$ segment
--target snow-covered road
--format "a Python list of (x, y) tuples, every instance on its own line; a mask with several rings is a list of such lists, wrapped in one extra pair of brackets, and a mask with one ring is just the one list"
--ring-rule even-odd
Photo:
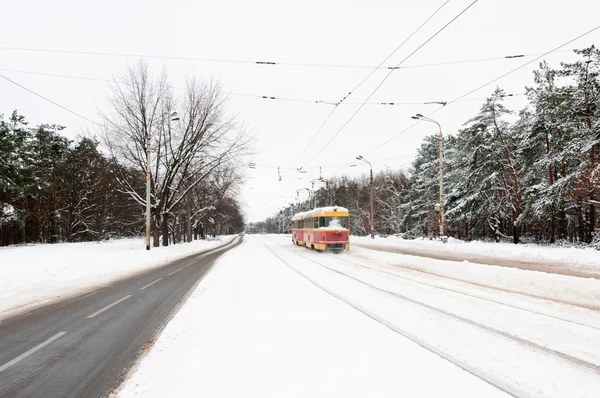
[[(244, 245), (226, 255), (170, 324), (122, 392), (124, 397), (142, 393), (146, 396), (183, 395), (192, 390), (207, 396), (264, 397), (313, 396), (444, 396), (597, 397), (600, 391), (600, 312), (585, 305), (600, 289), (600, 281), (528, 271), (470, 264), (468, 269), (457, 268), (461, 275), (452, 275), (452, 268), (442, 274), (396, 266), (370, 258), (365, 248), (338, 255), (315, 252), (291, 245), (288, 236), (250, 236)], [(574, 291), (581, 287), (581, 305), (565, 304), (578, 298)], [(169, 368), (187, 356), (175, 375)], [(551, 289), (555, 282), (561, 289)]]
[(175, 260), (223, 245), (233, 240), (235, 236), (223, 236), (215, 238), (156, 248), (146, 252), (144, 240), (140, 238), (95, 242), (28, 245), (4, 247), (0, 248), (0, 320), (38, 308), (49, 303), (87, 292), (120, 279), (163, 266)]

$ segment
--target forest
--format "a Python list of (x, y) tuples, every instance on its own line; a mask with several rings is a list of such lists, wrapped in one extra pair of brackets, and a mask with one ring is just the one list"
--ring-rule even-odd
[[(507, 96), (501, 88), (496, 88), (481, 106), (478, 113), (464, 123), (460, 130), (444, 132), (443, 148), (445, 235), (465, 240), (509, 241), (514, 243), (573, 244), (600, 248), (600, 228), (598, 209), (600, 202), (600, 51), (593, 47), (575, 51), (579, 60), (554, 67), (543, 61), (535, 71), (531, 86), (525, 88), (528, 105), (523, 109), (510, 109), (505, 105)], [(439, 136), (435, 134), (424, 139), (409, 170), (379, 170), (374, 175), (374, 231), (381, 235), (395, 235), (410, 239), (420, 237), (439, 238), (439, 147)], [(287, 232), (290, 216), (300, 210), (332, 204), (346, 207), (350, 209), (352, 234), (365, 236), (369, 231), (370, 180), (368, 176), (351, 177), (343, 176), (326, 181), (307, 199), (291, 204), (264, 221), (266, 232)]]
[[(173, 92), (165, 73), (154, 76), (145, 63), (141, 62), (126, 71), (119, 81), (112, 85), (111, 110), (104, 115), (97, 134), (88, 134), (73, 141), (60, 134), (64, 126), (53, 124), (30, 125), (26, 117), (15, 110), (8, 118), (0, 114), (0, 246), (20, 244), (95, 241), (122, 237), (143, 236), (145, 232), (146, 172), (150, 169), (151, 191), (151, 224), (154, 246), (189, 241), (206, 236), (238, 232), (245, 228), (237, 193), (243, 177), (243, 159), (249, 148), (246, 134), (224, 110), (225, 99), (217, 83), (189, 79), (187, 88), (180, 93)], [(146, 160), (149, 147), (150, 163)]]

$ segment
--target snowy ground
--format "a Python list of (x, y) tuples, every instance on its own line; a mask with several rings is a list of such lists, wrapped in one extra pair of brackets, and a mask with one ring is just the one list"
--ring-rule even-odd
[(558, 247), (544, 246), (533, 244), (522, 244), (479, 242), (481, 241), (466, 242), (450, 238), (448, 244), (443, 244), (438, 240), (419, 239), (407, 240), (395, 237), (382, 238), (376, 235), (376, 238), (351, 236), (351, 245), (377, 250), (385, 250), (408, 255), (422, 256), (446, 260), (463, 261), (506, 266), (579, 276), (586, 274), (595, 277), (600, 277), (600, 251), (590, 248)]
[[(532, 297), (528, 291), (544, 273), (472, 264), (472, 268), (454, 270), (466, 277), (476, 275), (477, 283), (387, 264), (387, 259), (366, 258), (365, 252), (388, 255), (363, 249), (361, 253), (324, 254), (291, 245), (288, 236), (250, 236), (246, 242), (223, 257), (161, 334), (155, 345), (141, 362), (118, 396), (125, 397), (201, 396), (216, 397), (421, 397), (425, 396), (484, 397), (514, 396), (525, 397), (597, 397), (600, 390), (600, 312), (585, 307), (561, 303), (563, 290), (576, 298), (575, 288), (586, 282), (580, 298), (584, 301), (600, 289), (600, 281), (557, 275), (548, 275), (563, 280), (551, 299)], [(495, 284), (510, 281), (513, 293)], [(553, 282), (543, 279), (541, 285)]]
[(21, 311), (29, 310), (57, 299), (80, 293), (123, 277), (148, 269), (161, 266), (176, 259), (229, 242), (234, 237), (229, 236), (214, 239), (154, 248), (150, 252), (146, 251), (143, 239), (126, 239), (110, 241), (85, 243), (69, 243), (50, 245), (35, 245), (6, 247), (0, 248), (0, 321)]

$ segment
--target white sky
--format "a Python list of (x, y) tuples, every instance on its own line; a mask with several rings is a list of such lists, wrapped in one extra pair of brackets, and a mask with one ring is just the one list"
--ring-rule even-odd
[[(238, 0), (210, 1), (105, 0), (101, 2), (32, 0), (3, 4), (0, 31), (0, 47), (12, 47), (279, 62), (376, 66), (446, 0), (309, 0), (289, 2), (270, 0), (246, 1)], [(436, 133), (436, 125), (422, 123), (374, 152), (365, 154), (412, 124), (411, 114), (435, 111), (436, 105), (366, 106), (321, 154), (305, 166), (306, 174), (299, 175), (292, 171), (303, 165), (337, 132), (359, 105), (341, 105), (297, 164), (292, 164), (331, 110), (332, 105), (270, 100), (231, 95), (229, 110), (247, 124), (255, 136), (257, 170), (250, 170), (241, 197), (248, 220), (260, 220), (296, 199), (295, 189), (310, 186), (310, 180), (317, 178), (320, 165), (326, 178), (360, 154), (373, 161), (375, 170), (398, 167), (410, 162), (424, 135)], [(599, 25), (600, 3), (596, 0), (481, 0), (406, 62), (406, 66), (448, 61), (488, 58), (516, 54), (543, 53)], [(337, 102), (369, 73), (369, 69), (274, 66), (182, 60), (147, 59), (155, 71), (166, 67), (174, 86), (182, 86), (186, 75), (220, 79), (226, 92)], [(108, 83), (19, 73), (13, 70), (109, 79), (121, 73), (135, 58), (19, 51), (0, 49), (0, 73), (76, 112), (94, 120), (107, 107)], [(372, 98), (372, 102), (409, 102), (448, 101), (534, 58), (516, 59), (396, 70)], [(0, 78), (0, 113), (8, 115), (16, 108), (34, 124), (43, 122), (67, 125), (64, 134), (71, 138), (95, 129), (93, 125), (42, 100)], [(395, 65), (473, 1), (452, 0), (385, 65)], [(447, 133), (453, 133), (478, 110), (481, 101), (466, 101), (449, 105), (434, 116)], [(535, 63), (497, 82), (508, 93), (524, 93), (524, 85), (531, 85)], [(388, 71), (380, 70), (345, 101), (349, 103), (363, 102)], [(599, 29), (564, 49), (581, 48), (600, 42)], [(570, 53), (556, 53), (545, 58), (552, 64), (574, 59)], [(525, 105), (524, 97), (507, 98), (506, 105), (515, 110)], [(369, 172), (365, 164), (338, 172), (347, 175)], [(491, 85), (469, 96), (474, 99), (487, 96), (496, 85)], [(281, 167), (284, 180), (278, 183), (277, 166)]]

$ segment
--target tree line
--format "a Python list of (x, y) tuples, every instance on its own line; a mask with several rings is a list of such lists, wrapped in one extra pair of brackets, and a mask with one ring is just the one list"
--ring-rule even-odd
[(150, 149), (151, 191), (150, 202), (154, 246), (193, 240), (210, 234), (215, 235), (243, 231), (244, 223), (237, 192), (243, 176), (243, 157), (249, 150), (249, 139), (244, 130), (226, 111), (226, 99), (217, 83), (189, 79), (186, 89), (177, 94), (170, 85), (165, 71), (155, 78), (145, 63), (141, 62), (127, 70), (123, 77), (112, 85), (111, 108), (104, 116), (97, 138), (84, 137), (73, 141), (61, 136), (62, 125), (42, 124), (31, 128), (25, 117), (15, 110), (9, 118), (0, 115), (0, 246), (28, 243), (82, 242), (119, 237), (143, 235), (145, 226), (147, 145)]
[[(553, 67), (544, 61), (534, 73), (532, 87), (526, 87), (528, 106), (518, 111), (509, 109), (504, 102), (507, 94), (497, 87), (482, 105), (478, 114), (470, 119), (456, 132), (445, 132), (443, 152), (446, 231), (447, 235), (466, 240), (481, 239), (544, 243), (569, 242), (600, 247), (600, 224), (598, 220), (600, 195), (600, 51), (593, 47), (574, 51), (579, 57), (578, 61)], [(408, 238), (439, 236), (439, 216), (435, 207), (439, 200), (439, 140), (437, 134), (425, 137), (409, 170), (388, 170), (377, 172), (374, 179), (375, 195), (375, 231), (384, 235), (398, 235)], [(300, 208), (333, 203), (350, 208), (352, 233), (364, 236), (368, 232), (369, 200), (369, 183), (366, 176), (336, 178), (316, 192), (312, 200), (287, 207), (265, 221), (268, 232), (286, 232), (289, 217)]]

